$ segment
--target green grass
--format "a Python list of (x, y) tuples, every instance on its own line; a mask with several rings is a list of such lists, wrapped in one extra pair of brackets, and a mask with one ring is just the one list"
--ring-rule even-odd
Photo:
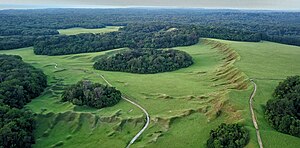
[[(48, 75), (49, 86), (43, 95), (34, 100), (26, 106), (38, 114), (38, 127), (36, 131), (37, 142), (33, 147), (46, 147), (58, 145), (65, 147), (100, 147), (124, 147), (140, 129), (144, 123), (142, 111), (123, 100), (115, 106), (102, 109), (95, 109), (87, 107), (80, 107), (67, 103), (60, 102), (60, 94), (67, 85), (73, 84), (83, 79), (88, 79), (95, 82), (104, 83), (98, 74), (104, 75), (113, 85), (147, 109), (151, 117), (150, 126), (133, 147), (204, 147), (206, 141), (212, 128), (216, 128), (221, 122), (243, 122), (250, 131), (251, 139), (247, 147), (258, 147), (256, 137), (250, 116), (248, 103), (250, 94), (253, 88), (250, 84), (247, 90), (234, 90), (225, 85), (218, 85), (229, 81), (221, 78), (215, 82), (216, 72), (224, 63), (222, 59), (224, 55), (216, 49), (212, 49), (210, 45), (199, 44), (192, 46), (175, 48), (190, 53), (195, 63), (190, 67), (171, 72), (155, 74), (135, 74), (119, 72), (97, 71), (92, 68), (94, 58), (111, 51), (60, 56), (48, 56), (34, 55), (32, 48), (27, 48), (5, 51), (0, 51), (0, 53), (21, 55), (25, 61), (42, 70)], [(250, 78), (284, 78), (289, 75), (300, 74), (299, 68), (299, 47), (289, 46), (267, 42), (258, 43), (236, 42), (216, 40), (228, 44), (237, 51), (241, 59), (234, 64)], [(256, 80), (259, 88), (254, 102), (263, 141), (266, 147), (295, 147), (300, 144), (298, 138), (276, 132), (264, 121), (262, 106), (271, 96), (272, 91), (279, 81)], [(215, 111), (223, 107), (221, 117), (215, 119)], [(56, 62), (59, 68), (54, 68)]]
[(74, 35), (84, 33), (95, 33), (93, 34), (100, 33), (106, 33), (110, 32), (119, 31), (117, 30), (121, 27), (119, 26), (107, 26), (104, 28), (94, 29), (78, 28), (61, 29), (58, 30), (59, 33), (65, 35)]
[[(284, 79), (288, 76), (296, 75), (300, 75), (300, 47), (293, 46), (280, 44), (269, 42), (252, 43), (242, 42), (238, 42), (218, 40), (229, 45), (233, 48), (240, 54), (241, 58), (242, 59), (234, 64), (249, 77), (254, 79), (257, 84), (257, 93), (254, 99), (254, 109), (257, 117), (261, 135), (263, 143), (265, 147), (279, 148), (284, 147), (298, 147), (300, 144), (300, 138), (295, 137), (285, 134), (280, 133), (274, 130), (267, 122), (264, 117), (264, 112), (263, 107), (270, 98), (275, 88), (281, 80), (267, 80), (270, 79)], [(230, 100), (235, 104), (239, 105), (239, 108), (244, 108), (248, 109), (248, 99), (253, 87), (251, 87), (245, 92), (232, 91), (230, 95)], [(253, 125), (248, 110), (244, 110), (244, 115), (245, 123), (254, 131)], [(254, 134), (251, 138), (256, 144), (256, 137)]]
[[(108, 52), (91, 53), (59, 56), (48, 56), (34, 55), (31, 47), (27, 48), (5, 51), (0, 53), (21, 55), (25, 61), (44, 71), (48, 76), (49, 86), (43, 95), (34, 100), (26, 106), (35, 112), (44, 115), (39, 117), (39, 125), (36, 132), (37, 142), (35, 147), (41, 147), (58, 144), (67, 147), (71, 147), (75, 144), (83, 146), (95, 147), (99, 146), (94, 139), (98, 139), (99, 143), (103, 143), (105, 147), (124, 147), (141, 127), (143, 122), (138, 122), (137, 126), (133, 123), (129, 122), (124, 124), (122, 132), (115, 130), (115, 126), (127, 120), (133, 119), (139, 121), (143, 115), (140, 110), (123, 100), (115, 106), (99, 110), (86, 107), (77, 107), (69, 103), (64, 103), (60, 102), (60, 95), (65, 86), (72, 84), (83, 79), (89, 79), (95, 82), (104, 83), (97, 74), (103, 74), (112, 84), (146, 108), (149, 112), (152, 120), (149, 128), (143, 135), (141, 140), (135, 145), (139, 146), (148, 145), (150, 141), (155, 142), (159, 132), (166, 133), (171, 130), (170, 126), (173, 121), (178, 125), (182, 124), (192, 126), (197, 126), (197, 122), (184, 123), (183, 120), (173, 120), (184, 117), (196, 112), (202, 116), (196, 116), (198, 121), (205, 119), (202, 124), (207, 126), (198, 128), (207, 130), (216, 126), (208, 123), (208, 117), (203, 113), (213, 110), (211, 100), (213, 95), (220, 90), (222, 86), (217, 87), (213, 86), (214, 82), (211, 80), (216, 69), (221, 63), (221, 54), (216, 50), (211, 50), (209, 46), (205, 46), (198, 44), (194, 46), (177, 48), (191, 54), (194, 58), (195, 64), (190, 67), (172, 72), (165, 73), (144, 75), (118, 72), (97, 71), (92, 68), (93, 63), (93, 59)], [(116, 121), (112, 120), (108, 122), (99, 122), (99, 126), (95, 128), (91, 128), (92, 122), (86, 122), (68, 117), (72, 112), (77, 116), (83, 115), (92, 120), (93, 116), (97, 116), (104, 119), (118, 117)], [(167, 137), (161, 140), (161, 146), (164, 146), (164, 140), (168, 140), (173, 137)], [(75, 132), (71, 132), (73, 128), (80, 125), (81, 128)], [(206, 142), (202, 140), (193, 145), (201, 145)], [(113, 132), (116, 132), (113, 138), (106, 135)], [(203, 133), (194, 132), (199, 138)], [(66, 140), (66, 137), (71, 135), (73, 138)], [(56, 62), (59, 68), (54, 68)], [(53, 116), (48, 117), (49, 113)], [(46, 131), (47, 138), (44, 136)], [(87, 136), (90, 138), (83, 138)]]

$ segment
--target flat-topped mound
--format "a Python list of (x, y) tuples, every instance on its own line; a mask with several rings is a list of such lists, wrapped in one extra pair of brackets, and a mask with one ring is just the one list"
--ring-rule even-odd
[(193, 61), (191, 56), (185, 52), (171, 49), (166, 50), (146, 49), (135, 49), (121, 53), (116, 54), (112, 56), (104, 57), (100, 59), (94, 64), (94, 68), (98, 70), (128, 72), (132, 73), (149, 74), (178, 70), (178, 69), (187, 67), (193, 64)]

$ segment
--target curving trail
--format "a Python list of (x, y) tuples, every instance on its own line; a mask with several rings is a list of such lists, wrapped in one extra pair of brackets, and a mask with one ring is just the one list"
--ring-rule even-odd
[[(147, 111), (143, 107), (131, 100), (125, 96), (122, 96), (122, 100), (123, 99), (128, 102), (136, 106), (142, 110), (146, 116), (146, 123), (142, 129), (136, 134), (128, 144), (126, 147), (127, 148), (129, 148), (140, 136), (146, 129), (149, 125), (150, 121), (150, 117)], [(112, 86), (111, 83), (108, 82), (103, 75), (101, 75), (97, 74), (110, 86)]]
[(263, 144), (260, 136), (259, 128), (258, 126), (256, 117), (254, 113), (253, 106), (253, 99), (256, 93), (257, 87), (256, 83), (252, 80), (254, 79), (250, 79), (251, 83), (253, 83), (254, 87), (254, 89), (250, 97), (249, 104), (250, 102), (250, 109), (253, 123), (256, 130), (257, 139), (259, 144), (260, 148), (263, 148)]

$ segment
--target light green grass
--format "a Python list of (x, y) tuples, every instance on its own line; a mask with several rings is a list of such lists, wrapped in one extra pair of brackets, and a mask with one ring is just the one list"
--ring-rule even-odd
[(104, 28), (94, 29), (78, 28), (61, 29), (58, 30), (59, 33), (65, 35), (74, 35), (84, 33), (95, 33), (93, 34), (100, 33), (106, 33), (111, 32), (118, 31), (119, 28), (121, 28), (121, 26), (107, 26)]

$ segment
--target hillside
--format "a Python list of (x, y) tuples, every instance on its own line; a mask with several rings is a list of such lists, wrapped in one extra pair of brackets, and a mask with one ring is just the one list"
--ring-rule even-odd
[(56, 146), (71, 147), (77, 146), (92, 147), (124, 147), (142, 127), (144, 123), (143, 113), (137, 108), (123, 100), (113, 107), (102, 109), (96, 109), (75, 106), (70, 103), (62, 103), (60, 96), (64, 87), (83, 79), (88, 79), (94, 82), (105, 84), (98, 74), (103, 75), (119, 90), (143, 106), (149, 112), (151, 119), (149, 127), (133, 147), (140, 147), (144, 146), (151, 147), (203, 147), (208, 139), (209, 131), (223, 122), (228, 123), (240, 122), (245, 124), (250, 131), (250, 142), (247, 147), (257, 147), (255, 131), (251, 120), (248, 101), (253, 87), (248, 81), (252, 77), (258, 86), (258, 91), (254, 101), (255, 113), (257, 114), (263, 142), (265, 147), (295, 147), (300, 144), (298, 138), (277, 132), (270, 127), (263, 117), (263, 105), (266, 103), (278, 82), (290, 75), (300, 74), (299, 67), (299, 47), (291, 46), (268, 42), (251, 43), (209, 39), (203, 39), (197, 45), (174, 48), (189, 53), (193, 58), (194, 62), (192, 66), (175, 71), (148, 75), (93, 70), (94, 59), (101, 55), (126, 49), (118, 49), (111, 51), (68, 55), (62, 56), (50, 56), (34, 55), (32, 47), (7, 51), (1, 51), (0, 53), (20, 55), (27, 62), (38, 68), (43, 69), (48, 78), (51, 85), (44, 94), (27, 105), (27, 108), (31, 109), (38, 114), (38, 125), (36, 133), (37, 141), (34, 147)]

